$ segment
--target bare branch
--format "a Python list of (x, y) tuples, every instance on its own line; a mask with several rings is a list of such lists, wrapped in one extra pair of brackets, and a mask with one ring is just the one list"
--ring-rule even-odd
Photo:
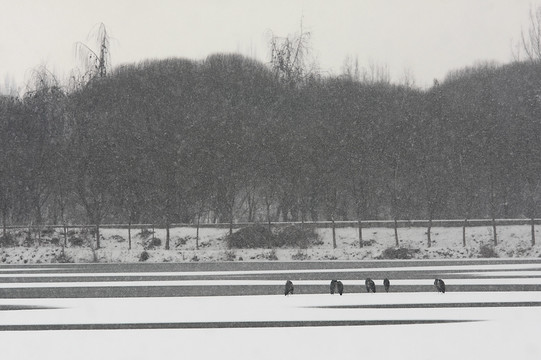
[(96, 77), (100, 78), (106, 76), (110, 65), (110, 38), (104, 24), (100, 23), (96, 32), (94, 31), (99, 50), (95, 51), (87, 45), (81, 42), (77, 42), (75, 46), (76, 57), (81, 61), (84, 69), (81, 81), (85, 83)]
[(517, 61), (520, 60), (520, 50), (522, 49), (525, 53), (529, 61), (533, 62), (537, 62), (541, 61), (541, 7), (538, 7), (535, 11), (531, 7), (529, 15), (529, 26), (527, 30), (521, 29), (520, 44), (516, 45), (517, 49), (515, 54), (513, 50), (513, 56)]
[(271, 54), (271, 66), (277, 77), (286, 82), (292, 86), (300, 84), (307, 78), (312, 75), (312, 70), (307, 63), (307, 56), (309, 52), (309, 43), (310, 33), (303, 30), (302, 21), (300, 34), (292, 37), (279, 37), (272, 35), (270, 40)]

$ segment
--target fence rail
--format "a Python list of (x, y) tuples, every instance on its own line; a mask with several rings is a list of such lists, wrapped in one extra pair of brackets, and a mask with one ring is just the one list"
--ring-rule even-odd
[[(333, 221), (317, 221), (315, 222), (270, 222), (271, 227), (283, 227), (295, 225), (302, 225), (306, 227), (323, 228), (329, 228), (333, 227)], [(100, 228), (118, 228), (122, 229), (133, 228), (148, 228), (163, 229), (167, 226), (163, 224), (100, 224)], [(202, 223), (198, 225), (191, 223), (175, 223), (168, 226), (171, 228), (186, 227), (215, 228), (229, 228), (231, 223)], [(391, 228), (395, 226), (394, 220), (362, 220), (361, 224), (363, 228), (379, 228), (377, 227)], [(448, 220), (432, 220), (432, 227), (462, 227), (464, 224), (464, 219), (452, 219)], [(428, 220), (398, 220), (396, 223), (398, 228), (417, 227), (426, 227), (430, 224)], [(531, 219), (521, 218), (523, 219), (495, 219), (496, 226), (511, 225), (531, 225)], [(45, 224), (39, 228), (95, 228), (97, 225), (81, 224), (57, 225)], [(493, 224), (492, 219), (467, 219), (467, 227), (478, 226), (490, 226)], [(338, 228), (351, 227), (358, 227), (359, 221), (334, 221), (334, 227)], [(259, 225), (268, 226), (269, 222), (239, 222), (232, 225), (235, 230), (244, 227), (258, 224)], [(33, 225), (6, 225), (5, 229), (13, 229), (36, 228), (39, 226)], [(533, 220), (535, 225), (541, 225), (541, 219), (537, 218)]]

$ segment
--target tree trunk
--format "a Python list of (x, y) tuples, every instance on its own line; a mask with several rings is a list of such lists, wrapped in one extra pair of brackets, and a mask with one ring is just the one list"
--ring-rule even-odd
[(432, 220), (432, 216), (430, 214), (429, 219), (427, 231), (427, 233), (428, 247), (430, 248), (432, 244), (431, 235)]
[(398, 204), (398, 193), (397, 184), (399, 164), (400, 155), (397, 155), (395, 161), (393, 185), (392, 201), (391, 205), (394, 221), (394, 229), (395, 241), (396, 247), (399, 247), (399, 240), (397, 227), (398, 227), (397, 223), (398, 209), (397, 210)]
[(251, 192), (247, 195), (248, 211), (248, 222), (254, 222), (256, 206), (257, 206), (255, 196)]
[(131, 250), (131, 218), (128, 225), (128, 250)]
[(465, 218), (464, 220), (462, 232), (463, 243), (463, 247), (466, 247), (466, 229), (468, 222), (468, 218)]
[(38, 196), (34, 198), (34, 205), (36, 213), (36, 224), (35, 228), (37, 233), (37, 236), (38, 244), (41, 245), (41, 226), (43, 219), (41, 209), (39, 196)]
[(233, 231), (233, 209), (234, 205), (232, 202), (229, 211), (229, 235), (231, 238)]
[(494, 246), (496, 246), (498, 245), (497, 236), (497, 231), (495, 218), (493, 215), (492, 220), (493, 236)]
[(337, 248), (336, 239), (335, 222), (334, 219), (334, 215), (331, 216), (332, 226), (332, 231), (333, 245), (333, 249), (335, 249)]
[(197, 218), (196, 235), (196, 250), (199, 250), (199, 236), (200, 220), (200, 216), (199, 212)]
[(494, 246), (497, 246), (498, 242), (497, 241), (497, 232), (495, 219), (496, 213), (496, 201), (495, 196), (494, 181), (492, 177), (490, 177), (490, 190), (491, 194), (490, 198), (491, 204), (490, 202), (492, 218), (493, 238)]
[(395, 241), (396, 247), (399, 247), (399, 240), (397, 226), (398, 228), (396, 216), (394, 219), (394, 229)]
[(359, 247), (362, 248), (363, 246), (362, 226), (362, 223), (360, 219), (358, 221), (358, 229), (359, 243)]
[(167, 222), (166, 227), (166, 237), (165, 250), (169, 250), (170, 248), (170, 226), (169, 222)]
[(5, 241), (7, 234), (7, 226), (6, 221), (7, 215), (6, 217), (6, 212), (4, 209), (2, 212), (2, 228), (3, 238)]
[(100, 247), (100, 226), (99, 221), (96, 225), (96, 249), (99, 249)]
[(269, 235), (271, 232), (271, 226), (270, 209), (270, 204), (267, 200), (266, 207), (267, 217), (268, 227)]
[(531, 222), (531, 245), (534, 246), (536, 241), (535, 240), (535, 221), (533, 216), (532, 215)]

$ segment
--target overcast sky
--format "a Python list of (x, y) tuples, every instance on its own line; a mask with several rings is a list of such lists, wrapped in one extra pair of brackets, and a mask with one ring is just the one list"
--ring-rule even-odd
[(168, 0), (0, 0), (0, 89), (13, 82), (22, 88), (34, 69), (44, 65), (63, 80), (77, 64), (74, 47), (79, 40), (94, 48), (96, 40), (88, 37), (97, 24), (104, 23), (113, 40), (111, 52), (113, 65), (170, 57), (204, 59), (207, 55), (218, 52), (236, 52), (268, 62), (268, 44), (271, 33), (280, 36), (292, 35), (299, 32), (302, 18), (304, 30), (311, 32), (311, 51), (322, 72), (326, 74), (340, 74), (345, 57), (357, 58), (361, 67), (367, 68), (374, 64), (388, 67), (393, 81), (400, 82), (405, 72), (412, 74), (417, 85), (422, 87), (431, 85), (434, 78), (442, 79), (448, 71), (484, 61), (511, 62), (513, 42), (519, 41), (521, 29), (527, 27), (530, 8), (541, 6), (541, 0), (337, 0), (330, 1), (274, 0), (202, 0), (196, 1)]

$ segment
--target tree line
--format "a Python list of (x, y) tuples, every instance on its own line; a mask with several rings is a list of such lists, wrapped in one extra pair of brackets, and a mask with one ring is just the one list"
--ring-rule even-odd
[(201, 61), (175, 58), (124, 65), (72, 87), (61, 86), (46, 69), (37, 73), (33, 87), (22, 96), (0, 96), (0, 213), (3, 226), (10, 224), (85, 223), (149, 223), (249, 222), (386, 219), (459, 219), (524, 217), (538, 217), (539, 177), (541, 170), (541, 68), (537, 62), (516, 62), (504, 65), (483, 64), (450, 73), (446, 78), (425, 90), (386, 81), (364, 81), (352, 75), (325, 76), (295, 72), (279, 59), (277, 68), (237, 54), (215, 54)]

